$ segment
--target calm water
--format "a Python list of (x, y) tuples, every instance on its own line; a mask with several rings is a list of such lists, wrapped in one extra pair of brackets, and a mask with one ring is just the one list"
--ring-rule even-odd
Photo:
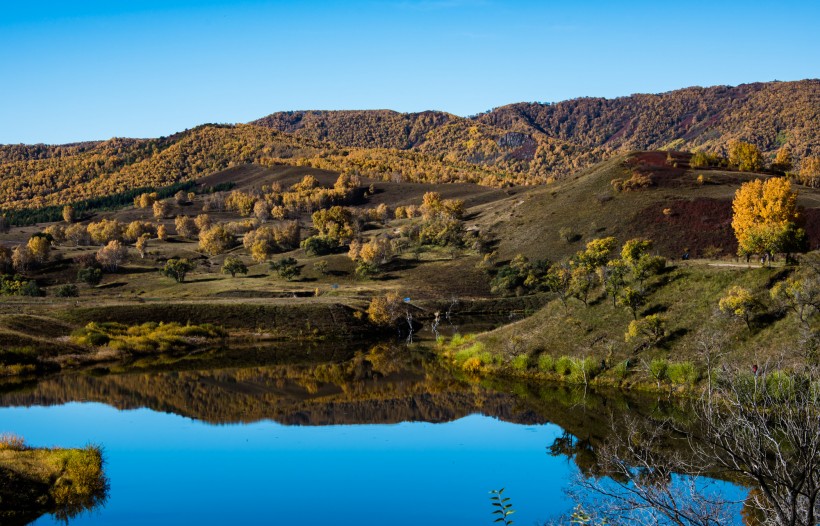
[[(127, 365), (123, 370), (139, 372), (98, 371), (56, 376), (23, 386), (7, 387), (0, 399), (0, 430), (23, 435), (31, 445), (83, 446), (88, 443), (103, 444), (111, 487), (107, 504), (72, 520), (70, 524), (356, 524), (361, 525), (492, 524), (489, 490), (505, 487), (516, 511), (516, 524), (533, 525), (572, 508), (563, 491), (579, 468), (566, 456), (551, 456), (546, 449), (566, 432), (591, 439), (602, 434), (611, 410), (658, 411), (657, 405), (645, 407), (628, 400), (613, 400), (562, 389), (531, 388), (523, 385), (483, 385), (453, 377), (419, 355), (400, 348), (379, 346), (359, 351), (299, 349), (292, 353), (268, 349), (209, 354), (177, 360), (165, 358)], [(42, 516), (35, 525), (57, 523), (51, 516)]]

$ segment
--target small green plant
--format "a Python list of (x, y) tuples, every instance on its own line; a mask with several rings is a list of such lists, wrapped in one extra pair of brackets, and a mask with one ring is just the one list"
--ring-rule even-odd
[(689, 361), (673, 363), (668, 364), (667, 372), (667, 376), (672, 383), (676, 385), (683, 385), (687, 384), (692, 385), (696, 383), (699, 378), (699, 373), (695, 365)]
[(616, 364), (612, 369), (614, 376), (622, 381), (626, 379), (627, 373), (628, 375), (629, 363), (627, 359)]
[(659, 358), (653, 360), (649, 363), (647, 368), (649, 373), (652, 378), (656, 381), (658, 388), (660, 388), (661, 382), (667, 379), (668, 365), (668, 361), (664, 359)]
[(60, 286), (56, 289), (55, 294), (58, 297), (75, 297), (79, 296), (79, 291), (76, 285), (72, 284), (65, 284)]
[(560, 356), (555, 362), (555, 370), (559, 375), (566, 376), (571, 374), (573, 367), (573, 362), (571, 358), (566, 356)]
[(524, 371), (528, 369), (529, 365), (529, 358), (526, 354), (522, 354), (514, 357), (511, 363), (513, 369), (517, 371)]
[(766, 375), (765, 382), (767, 392), (772, 399), (778, 401), (786, 401), (794, 397), (796, 390), (796, 382), (794, 377), (787, 372), (783, 371), (772, 371)]
[(551, 355), (547, 354), (543, 354), (539, 356), (537, 366), (539, 371), (546, 373), (553, 372), (555, 371), (555, 361)]
[(490, 499), (493, 507), (495, 508), (491, 515), (497, 516), (494, 521), (494, 523), (499, 523), (505, 526), (511, 525), (515, 522), (508, 517), (515, 513), (509, 498), (503, 496), (504, 488), (499, 489), (501, 490), (492, 490)]

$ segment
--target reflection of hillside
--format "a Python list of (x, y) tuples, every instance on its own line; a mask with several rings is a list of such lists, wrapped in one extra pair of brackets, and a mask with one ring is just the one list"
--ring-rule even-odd
[(535, 414), (511, 396), (456, 380), (434, 365), (389, 348), (377, 347), (370, 351), (356, 353), (347, 361), (304, 364), (267, 365), (173, 371), (95, 375), (83, 374), (59, 375), (42, 380), (30, 388), (0, 395), (0, 404), (7, 406), (60, 404), (75, 401), (101, 402), (122, 409), (149, 408), (156, 411), (169, 412), (213, 423), (237, 423), (269, 419), (288, 425), (320, 425), (374, 423), (393, 423), (407, 421), (445, 422), (478, 412), (514, 422), (527, 423), (543, 422), (544, 418)]

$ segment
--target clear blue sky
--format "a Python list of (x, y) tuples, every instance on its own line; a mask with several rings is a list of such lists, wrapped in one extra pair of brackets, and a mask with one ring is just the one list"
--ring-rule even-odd
[(448, 0), (423, 0), (311, 2), (200, 0), (82, 0), (53, 2), (32, 0), (3, 3), (0, 19), (0, 143), (58, 143), (114, 137), (149, 137), (165, 135), (206, 122), (246, 122), (279, 110), (388, 108), (403, 111), (438, 109), (465, 116), (517, 101), (557, 101), (580, 96), (617, 96), (640, 92), (659, 92), (689, 86), (820, 77), (820, 2), (814, 0), (673, 2)]

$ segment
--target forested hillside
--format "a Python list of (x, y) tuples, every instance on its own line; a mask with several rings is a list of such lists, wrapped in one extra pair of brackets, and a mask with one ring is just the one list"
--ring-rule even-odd
[(756, 83), (734, 87), (690, 88), (657, 95), (635, 95), (614, 99), (581, 98), (554, 104), (524, 103), (508, 105), (468, 119), (434, 111), (406, 114), (385, 110), (361, 111), (312, 111), (277, 113), (246, 125), (206, 125), (158, 139), (114, 139), (57, 146), (39, 145), (0, 145), (0, 210), (32, 209), (74, 203), (144, 188), (158, 188), (195, 179), (226, 168), (245, 164), (309, 166), (384, 180), (435, 183), (472, 182), (493, 186), (540, 184), (560, 179), (618, 153), (635, 150), (698, 150), (725, 155), (732, 140), (755, 145), (763, 155), (755, 170), (770, 164), (783, 145), (790, 149), (790, 169), (796, 172), (814, 161), (806, 175), (820, 185), (820, 79), (795, 82)]
[(820, 153), (820, 80), (745, 84), (735, 87), (719, 86), (707, 88), (693, 87), (656, 95), (640, 94), (612, 99), (580, 98), (556, 103), (520, 103), (503, 106), (470, 118), (463, 118), (441, 113), (400, 114), (381, 110), (370, 112), (293, 112), (273, 114), (254, 123), (303, 136), (351, 146), (413, 149), (445, 158), (488, 166), (504, 171), (526, 174), (528, 179), (539, 182), (552, 177), (560, 177), (605, 158), (617, 151), (665, 149), (699, 149), (724, 155), (729, 141), (738, 140), (754, 143), (769, 158), (783, 145), (788, 145), (796, 159)]

